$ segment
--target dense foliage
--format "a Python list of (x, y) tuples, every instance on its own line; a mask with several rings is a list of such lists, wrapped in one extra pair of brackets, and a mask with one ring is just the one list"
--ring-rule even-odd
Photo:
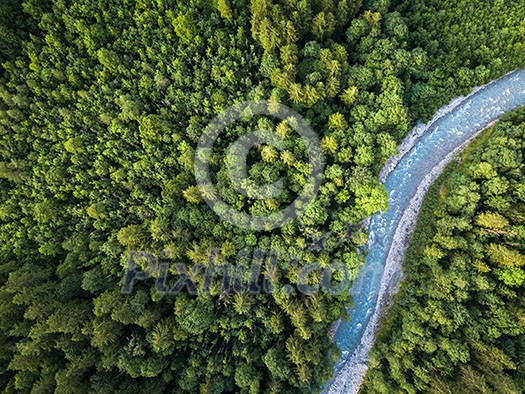
[(482, 1), (468, 0), (393, 0), (396, 10), (402, 14), (411, 33), (409, 37), (409, 45), (413, 47), (421, 47), (428, 55), (430, 62), (429, 67), (431, 71), (426, 86), (421, 86), (411, 99), (411, 104), (419, 116), (427, 118), (433, 115), (440, 104), (449, 100), (459, 92), (464, 94), (470, 91), (473, 81), (485, 83), (507, 72), (523, 65), (525, 45), (523, 38), (525, 34), (525, 1), (487, 0)]
[[(316, 390), (331, 375), (331, 363), (338, 353), (328, 334), (332, 322), (345, 315), (345, 306), (351, 302), (346, 291), (307, 296), (297, 291), (297, 271), (312, 261), (324, 266), (339, 260), (353, 276), (364, 258), (354, 248), (367, 240), (359, 225), (363, 218), (385, 207), (386, 196), (375, 175), (417, 117), (424, 116), (454, 94), (514, 67), (512, 62), (491, 71), (492, 59), (481, 58), (470, 64), (460, 57), (455, 62), (463, 63), (461, 84), (446, 83), (457, 70), (435, 67), (446, 60), (427, 43), (410, 37), (418, 18), (400, 14), (385, 1), (317, 0), (153, 0), (119, 1), (24, 0), (0, 3), (0, 302), (0, 386), (7, 392), (114, 393), (181, 392), (308, 393)], [(204, 203), (193, 178), (194, 149), (203, 129), (218, 113), (236, 102), (264, 99), (289, 105), (307, 119), (318, 134), (326, 157), (324, 180), (317, 198), (298, 220), (272, 232), (251, 232), (222, 221)], [(303, 145), (286, 122), (274, 122), (269, 118), (255, 118), (234, 124), (219, 138), (212, 160), (216, 186), (223, 199), (239, 210), (259, 216), (286, 207), (304, 184), (309, 168)], [(124, 272), (133, 251), (147, 251), (169, 263), (181, 262), (190, 267), (227, 263), (246, 268), (246, 276), (253, 260), (276, 261), (276, 265), (264, 264), (264, 275), (271, 278), (275, 291), (254, 295), (245, 290), (221, 292), (220, 280), (209, 284), (197, 268), (191, 278), (209, 293), (164, 295), (156, 291), (155, 280), (137, 282), (129, 296), (120, 293)], [(265, 145), (251, 151), (249, 175), (258, 184), (286, 178), (286, 192), (274, 199), (253, 200), (234, 191), (226, 174), (224, 151), (232, 141), (258, 127), (272, 130), (286, 141), (281, 153)], [(522, 22), (511, 19), (507, 25), (512, 37), (519, 37)], [(524, 48), (500, 47), (501, 57)], [(312, 274), (312, 285), (322, 279)], [(349, 284), (335, 274), (334, 281)]]
[[(13, 60), (17, 54), (22, 50), (22, 41), (25, 37), (25, 35), (30, 28), (30, 21), (24, 17), (21, 7), (16, 0), (5, 0), (0, 3), (0, 64), (3, 64), (7, 60)], [(3, 75), (3, 69), (0, 67), (0, 75)]]
[(404, 268), (406, 279), (381, 335), (371, 355), (370, 370), (362, 393), (495, 393), (522, 393), (525, 386), (525, 119), (525, 112), (521, 111), (504, 120), (483, 135), (463, 156), (460, 163), (454, 163), (433, 187), (426, 200)]
[[(407, 111), (402, 102), (404, 80), (413, 68), (422, 67), (422, 54), (405, 50), (406, 29), (398, 14), (381, 16), (345, 2), (299, 3), (297, 13), (279, 13), (280, 6), (262, 2), (232, 8), (228, 1), (185, 4), (160, 2), (43, 2), (26, 1), (23, 8), (38, 22), (38, 30), (24, 46), (24, 55), (5, 65), (5, 82), (2, 88), (2, 196), (1, 219), (2, 255), (1, 319), (3, 383), (7, 391), (112, 392), (160, 391), (213, 392), (234, 391), (309, 392), (331, 376), (331, 356), (338, 355), (327, 334), (332, 322), (344, 314), (344, 306), (350, 303), (347, 291), (309, 296), (282, 291), (286, 284), (295, 285), (297, 268), (314, 260), (326, 265), (337, 258), (353, 273), (361, 260), (354, 248), (367, 240), (355, 225), (372, 212), (385, 207), (385, 194), (374, 175), (375, 167), (395, 152), (395, 141), (408, 129)], [(193, 182), (193, 150), (204, 126), (220, 111), (236, 101), (264, 98), (294, 104), (319, 133), (327, 156), (326, 179), (316, 200), (299, 220), (274, 233), (252, 233), (223, 222), (204, 204)], [(208, 294), (159, 296), (152, 281), (137, 284), (129, 296), (120, 295), (120, 287), (130, 251), (145, 250), (189, 265), (208, 264), (213, 250), (214, 263), (228, 262), (248, 266), (254, 249), (277, 255), (279, 265), (269, 272), (276, 290), (272, 294), (220, 293), (220, 282), (213, 283)], [(250, 174), (263, 184), (286, 173), (292, 195), (302, 186), (308, 168), (302, 148), (286, 123), (275, 124), (260, 120), (266, 128), (274, 128), (287, 142), (282, 156), (268, 148), (256, 152)], [(219, 156), (213, 158), (219, 190), (229, 204), (253, 214), (263, 214), (287, 204), (291, 197), (284, 194), (280, 200), (254, 202), (230, 190)], [(254, 122), (229, 129), (219, 149), (258, 124)], [(268, 45), (267, 32), (278, 32), (284, 24), (290, 32), (285, 41)], [(329, 230), (334, 234), (320, 249), (311, 246)], [(349, 38), (337, 44), (329, 37), (344, 34), (353, 18)], [(203, 276), (197, 271), (193, 279), (202, 287)]]

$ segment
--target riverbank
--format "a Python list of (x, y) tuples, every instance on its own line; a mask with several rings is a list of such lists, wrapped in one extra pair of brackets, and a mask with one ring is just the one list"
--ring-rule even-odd
[[(523, 376), (518, 367), (523, 359), (523, 350), (520, 346), (524, 325), (518, 322), (525, 306), (520, 303), (520, 287), (525, 277), (525, 270), (519, 267), (525, 234), (521, 234), (524, 208), (521, 188), (525, 174), (522, 170), (525, 129), (525, 107), (506, 116), (472, 142), (443, 172), (427, 193), (410, 246), (406, 252), (403, 267), (406, 279), (395, 299), (395, 305), (388, 313), (388, 320), (382, 319), (376, 336), (377, 342), (370, 354), (370, 367), (362, 389), (362, 393), (413, 392), (426, 392), (426, 387), (440, 387), (440, 392), (486, 392), (522, 393)], [(515, 182), (515, 186), (500, 194), (495, 203), (493, 184)], [(504, 261), (512, 268), (500, 264), (512, 252), (513, 257)]]
[(483, 130), (490, 126), (504, 113), (525, 103), (524, 70), (518, 70), (475, 90), (469, 96), (456, 99), (439, 111), (432, 121), (423, 126), (418, 125), (400, 146), (400, 155), (389, 161), (380, 174), (389, 193), (389, 210), (373, 218), (370, 225), (370, 235), (369, 252), (364, 270), (354, 286), (353, 291), (356, 307), (350, 310), (351, 323), (341, 323), (335, 337), (343, 353), (343, 359), (335, 367), (335, 377), (323, 392), (332, 393), (357, 393), (365, 377), (369, 352), (374, 342), (380, 316), (391, 297), (397, 292), (401, 275), (401, 265), (424, 198), (429, 188), (450, 161)]

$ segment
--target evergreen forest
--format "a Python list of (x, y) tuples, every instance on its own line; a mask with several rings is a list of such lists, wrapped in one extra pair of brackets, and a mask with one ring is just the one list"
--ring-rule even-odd
[[(332, 375), (334, 363), (341, 355), (330, 334), (334, 321), (348, 318), (346, 308), (353, 305), (349, 290), (364, 261), (368, 234), (362, 223), (368, 217), (388, 208), (386, 190), (378, 179), (379, 171), (417, 121), (427, 121), (451, 99), (525, 65), (525, 0), (0, 0), (0, 390), (4, 393), (269, 393), (317, 393)], [(525, 117), (518, 111), (484, 134), (439, 181), (429, 195), (405, 265), (406, 280), (373, 352), (364, 392), (521, 393), (525, 384), (525, 269)], [(237, 211), (261, 218), (289, 206), (307, 184), (311, 166), (306, 144), (298, 137), (293, 120), (259, 116), (241, 119), (224, 129), (208, 158), (215, 191), (198, 188), (194, 171), (197, 146), (204, 130), (215, 117), (231, 106), (256, 99), (293, 108), (316, 133), (325, 160), (318, 194), (299, 217), (279, 227), (257, 231), (224, 221), (205, 202), (216, 194)], [(282, 142), (281, 150), (262, 143), (249, 150), (247, 177), (257, 185), (283, 181), (283, 193), (260, 200), (239, 192), (228, 175), (227, 148), (241, 137), (260, 128), (273, 132)], [(313, 263), (322, 268), (304, 278), (310, 288), (324, 284), (325, 289), (306, 295), (300, 274)], [(235, 270), (230, 275), (206, 274), (226, 264)], [(131, 262), (135, 270), (131, 288), (124, 292)], [(182, 263), (187, 281), (179, 284)]]

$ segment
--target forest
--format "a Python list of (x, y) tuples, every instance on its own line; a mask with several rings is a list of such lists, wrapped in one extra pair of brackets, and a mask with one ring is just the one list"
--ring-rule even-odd
[(522, 393), (525, 386), (525, 300), (525, 111), (521, 110), (505, 117), (494, 127), (483, 133), (442, 175), (427, 196), (404, 266), (405, 279), (372, 353), (367, 380), (361, 392), (366, 393)]
[[(353, 280), (365, 258), (358, 248), (366, 243), (367, 235), (360, 223), (374, 213), (388, 208), (386, 194), (376, 175), (417, 120), (428, 120), (438, 108), (452, 98), (524, 64), (525, 3), (521, 1), (425, 0), (183, 0), (2, 0), (0, 8), (0, 386), (4, 393), (316, 393), (332, 374), (332, 365), (340, 355), (329, 334), (334, 321), (346, 317), (351, 282), (335, 271), (331, 279), (338, 292), (321, 291), (308, 296), (299, 290), (298, 273), (312, 262), (326, 268), (338, 261)], [(250, 231), (222, 220), (204, 202), (194, 178), (195, 149), (205, 126), (227, 107), (249, 100), (266, 100), (287, 105), (305, 118), (318, 136), (326, 160), (322, 184), (314, 201), (297, 220), (271, 231)], [(461, 292), (485, 291), (488, 306), (507, 305), (503, 316), (485, 316), (483, 307), (477, 313), (494, 327), (486, 341), (473, 342), (479, 356), (498, 355), (498, 375), (509, 388), (519, 387), (519, 361), (524, 351), (518, 335), (524, 315), (517, 302), (523, 283), (521, 265), (505, 266), (522, 251), (522, 184), (523, 130), (517, 120), (501, 124), (492, 151), (486, 154), (479, 173), (453, 176), (473, 212), (449, 232), (477, 230), (480, 250), (459, 252), (462, 241), (444, 232), (443, 237), (458, 247), (457, 275), (475, 275), (466, 264), (472, 252), (480, 262), (486, 253), (498, 259), (480, 263), (479, 283)], [(218, 142), (210, 160), (216, 188), (222, 199), (239, 211), (260, 217), (288, 206), (305, 184), (310, 167), (304, 145), (288, 122), (256, 116), (229, 126)], [(225, 151), (233, 141), (258, 128), (270, 129), (284, 141), (281, 153), (266, 144), (250, 151), (249, 179), (262, 184), (285, 179), (285, 192), (274, 198), (256, 200), (236, 192), (228, 178)], [(379, 347), (366, 389), (382, 392), (384, 386), (411, 391), (437, 377), (422, 367), (416, 379), (398, 364), (384, 362), (397, 357)], [(178, 273), (174, 263), (184, 263), (193, 282), (208, 292), (167, 294), (158, 291), (159, 269), (148, 265), (149, 257), (166, 264), (171, 275)], [(467, 378), (489, 373), (481, 362), (469, 364), (464, 341), (459, 352), (454, 346), (439, 359), (446, 376), (440, 380), (444, 388), (454, 378), (449, 370), (462, 361)], [(238, 268), (240, 286), (223, 291), (220, 280), (210, 279), (199, 269), (228, 263)], [(136, 282), (128, 294), (121, 294), (126, 271), (135, 252), (146, 252), (133, 263), (151, 277)], [(271, 281), (272, 291), (251, 294), (248, 285), (254, 260)], [(435, 246), (439, 262), (455, 249)], [(315, 273), (308, 278), (308, 285), (319, 285), (324, 279)], [(458, 303), (458, 319), (466, 319), (467, 307)], [(444, 345), (459, 339), (443, 337)], [(481, 277), (486, 268), (495, 276)], [(455, 325), (444, 315), (449, 330)], [(427, 292), (426, 285), (414, 291)]]

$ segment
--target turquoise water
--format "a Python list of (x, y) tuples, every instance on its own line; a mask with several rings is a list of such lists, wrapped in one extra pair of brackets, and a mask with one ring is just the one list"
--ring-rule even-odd
[(334, 380), (327, 385), (325, 391), (332, 393), (346, 393), (358, 391), (356, 387), (351, 387), (350, 381), (359, 381), (351, 374), (362, 373), (363, 369), (357, 368), (364, 363), (369, 349), (363, 342), (371, 343), (374, 330), (367, 329), (367, 325), (376, 323), (372, 318), (379, 307), (380, 293), (386, 282), (398, 282), (398, 274), (385, 279), (384, 270), (390, 259), (403, 256), (393, 256), (391, 249), (394, 242), (404, 242), (405, 234), (399, 234), (398, 227), (401, 219), (414, 197), (426, 192), (417, 189), (427, 176), (448, 156), (471, 139), (475, 134), (505, 113), (525, 104), (525, 69), (516, 71), (481, 88), (443, 116), (432, 123), (411, 149), (401, 158), (397, 165), (389, 174), (384, 183), (389, 196), (389, 210), (371, 218), (368, 229), (370, 234), (368, 246), (368, 253), (364, 269), (352, 289), (355, 306), (348, 311), (351, 320), (340, 324), (334, 337), (343, 355), (341, 359), (334, 367)]

